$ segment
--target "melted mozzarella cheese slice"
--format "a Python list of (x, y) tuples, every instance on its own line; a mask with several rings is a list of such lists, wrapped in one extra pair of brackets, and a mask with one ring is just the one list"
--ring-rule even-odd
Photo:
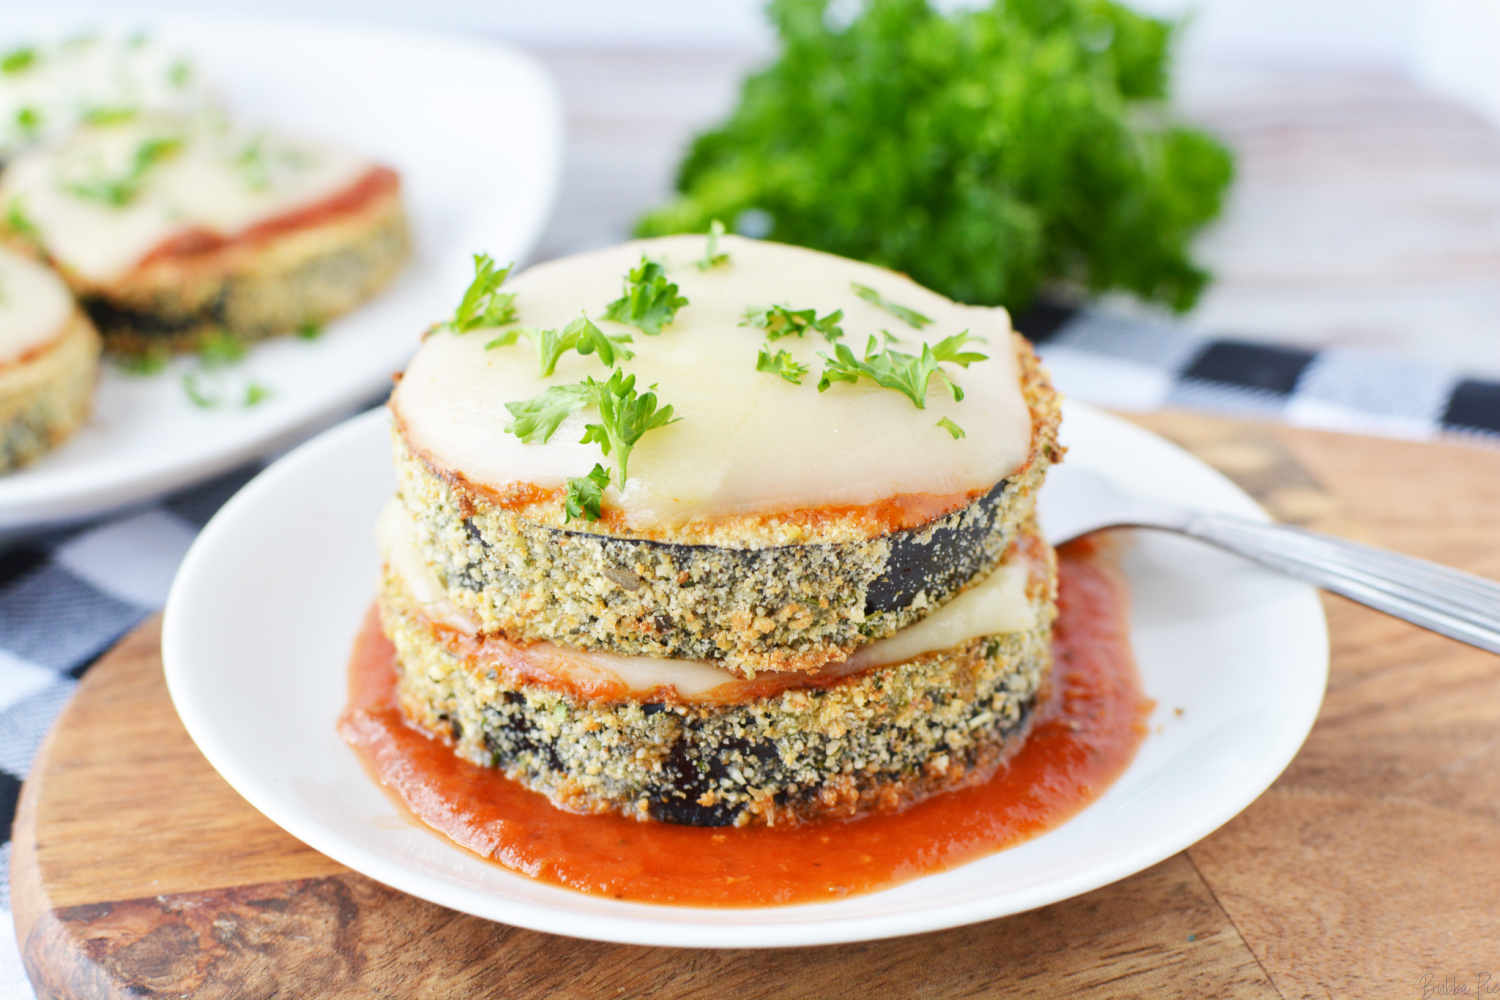
[(60, 278), (41, 263), (0, 247), (0, 364), (9, 363), (46, 344), (58, 336), (73, 313), (73, 300)]
[[(1032, 434), (1005, 310), (961, 306), (888, 270), (805, 249), (726, 236), (719, 242), (730, 262), (703, 272), (694, 263), (705, 255), (705, 237), (683, 236), (633, 243), (532, 267), (509, 284), (524, 326), (560, 329), (585, 312), (608, 334), (631, 333), (635, 357), (620, 365), (637, 379), (638, 392), (655, 384), (660, 405), (671, 404), (680, 422), (645, 433), (630, 456), (625, 490), (612, 489), (606, 500), (637, 530), (713, 517), (872, 503), (900, 494), (958, 495), (992, 486), (1024, 462)], [(511, 346), (487, 350), (494, 333), (480, 330), (464, 334), (440, 332), (427, 338), (398, 386), (393, 403), (411, 443), (441, 465), (492, 489), (522, 482), (555, 489), (604, 460), (597, 444), (580, 444), (584, 424), (598, 418), (592, 407), (569, 416), (547, 444), (526, 444), (504, 430), (511, 418), (504, 404), (530, 399), (552, 386), (608, 377), (597, 357), (565, 353), (551, 378), (540, 378), (535, 350), (524, 336)], [(755, 368), (766, 331), (741, 324), (746, 311), (774, 305), (826, 314), (842, 309), (843, 342), (861, 357), (869, 337), (896, 336), (893, 348), (916, 356), (928, 344), (966, 330), (988, 342), (971, 347), (990, 356), (965, 368), (943, 365), (967, 395), (959, 403), (935, 376), (920, 410), (906, 395), (864, 380), (816, 391), (825, 355), (833, 348), (818, 335), (782, 338), (773, 344), (810, 368), (800, 386)], [(607, 304), (621, 295), (624, 277), (643, 255), (662, 263), (688, 302), (658, 337), (601, 318)], [(855, 293), (856, 282), (934, 321), (920, 332)], [(948, 417), (968, 434), (957, 441), (937, 424)]]
[[(858, 649), (852, 657), (823, 670), (819, 676), (828, 678), (902, 662), (929, 652), (952, 648), (975, 638), (1035, 628), (1036, 613), (1026, 594), (1028, 569), (1024, 559), (1006, 561), (989, 576), (912, 627)], [(610, 690), (626, 697), (639, 697), (670, 688), (683, 700), (734, 700), (746, 688), (784, 681), (788, 687), (806, 679), (804, 675), (763, 675), (751, 682), (708, 661), (623, 656), (541, 642), (523, 648), (527, 667), (548, 674), (560, 682), (582, 691)], [(402, 581), (408, 594), (430, 620), (471, 635), (477, 632), (477, 623), (447, 598), (442, 584), (420, 550), (417, 525), (399, 500), (389, 501), (378, 520), (377, 537), (383, 560)]]
[(162, 112), (189, 113), (209, 107), (213, 98), (191, 63), (181, 53), (150, 38), (107, 33), (7, 48), (13, 65), (0, 75), (0, 158), (67, 134), (88, 120), (104, 116)]
[[(123, 276), (173, 237), (200, 230), (228, 239), (268, 221), (317, 204), (351, 188), (373, 165), (357, 154), (307, 141), (232, 129), (208, 115), (197, 119), (147, 118), (81, 130), (64, 143), (19, 156), (0, 179), (0, 204), (18, 206), (58, 265), (88, 281), (104, 283)], [(148, 152), (162, 143), (181, 145), (154, 158)], [(151, 165), (139, 167), (144, 156)]]

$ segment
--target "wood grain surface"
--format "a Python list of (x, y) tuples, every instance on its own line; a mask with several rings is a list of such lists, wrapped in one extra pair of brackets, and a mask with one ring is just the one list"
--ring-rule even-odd
[[(1426, 997), (1482, 990), (1483, 976), (1500, 974), (1500, 660), (1332, 597), (1326, 601), (1334, 644), (1329, 698), (1306, 746), (1282, 778), (1244, 813), (1188, 851), (1117, 884), (1034, 912), (950, 931), (874, 943), (793, 950), (680, 950), (609, 945), (554, 937), (470, 918), (389, 890), (313, 852), (260, 816), (217, 777), (186, 736), (167, 698), (160, 670), (156, 622), (139, 629), (90, 671), (36, 759), (19, 808), (13, 848), (13, 905), (24, 958), (41, 997), (616, 997), (982, 997)], [(1449, 445), (1416, 445), (1177, 415), (1141, 420), (1231, 475), (1283, 518), (1500, 577), (1500, 451)]]

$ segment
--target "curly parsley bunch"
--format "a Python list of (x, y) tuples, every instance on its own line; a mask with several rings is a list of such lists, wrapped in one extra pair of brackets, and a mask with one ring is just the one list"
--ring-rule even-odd
[(706, 230), (713, 219), (745, 219), (750, 210), (766, 213), (770, 237), (888, 266), (958, 301), (1022, 307), (1044, 282), (1061, 278), (1098, 291), (1119, 288), (1182, 311), (1193, 305), (1209, 278), (1188, 253), (1192, 235), (1219, 212), (1233, 170), (1230, 155), (1211, 136), (1170, 122), (1165, 108), (1172, 23), (1140, 15), (1111, 0), (1002, 0), (985, 9), (940, 15), (923, 0), (867, 0), (851, 23), (839, 24), (828, 0), (773, 0), (769, 8), (784, 43), (779, 61), (746, 80), (739, 107), (721, 127), (698, 136), (680, 167), (677, 199), (640, 220), (639, 235)]

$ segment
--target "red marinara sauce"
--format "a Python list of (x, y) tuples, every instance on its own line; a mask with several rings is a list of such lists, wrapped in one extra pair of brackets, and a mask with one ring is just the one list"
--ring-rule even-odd
[(877, 890), (957, 866), (1027, 840), (1065, 822), (1101, 794), (1126, 769), (1143, 737), (1152, 703), (1143, 697), (1128, 642), (1126, 588), (1120, 575), (1086, 546), (1060, 549), (1059, 615), (1054, 634), (1053, 697), (1040, 709), (1024, 745), (985, 782), (938, 794), (896, 813), (812, 822), (789, 827), (697, 828), (604, 815), (580, 815), (557, 809), (545, 798), (491, 770), (465, 762), (439, 741), (406, 724), (395, 704), (394, 651), (371, 612), (356, 641), (350, 669), (350, 702), (339, 728), (373, 774), (408, 811), (467, 850), (537, 879), (591, 894), (643, 902), (723, 907), (741, 907), (816, 902)]

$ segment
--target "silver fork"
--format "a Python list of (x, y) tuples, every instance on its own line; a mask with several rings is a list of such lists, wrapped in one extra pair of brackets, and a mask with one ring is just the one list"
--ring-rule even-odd
[(1231, 515), (1184, 509), (1126, 494), (1100, 476), (1075, 466), (1062, 465), (1051, 470), (1041, 503), (1041, 523), (1048, 540), (1056, 544), (1105, 527), (1141, 527), (1176, 532), (1213, 544), (1283, 573), (1436, 632), (1495, 653), (1500, 653), (1500, 583), (1427, 561), (1286, 525), (1263, 523)]

